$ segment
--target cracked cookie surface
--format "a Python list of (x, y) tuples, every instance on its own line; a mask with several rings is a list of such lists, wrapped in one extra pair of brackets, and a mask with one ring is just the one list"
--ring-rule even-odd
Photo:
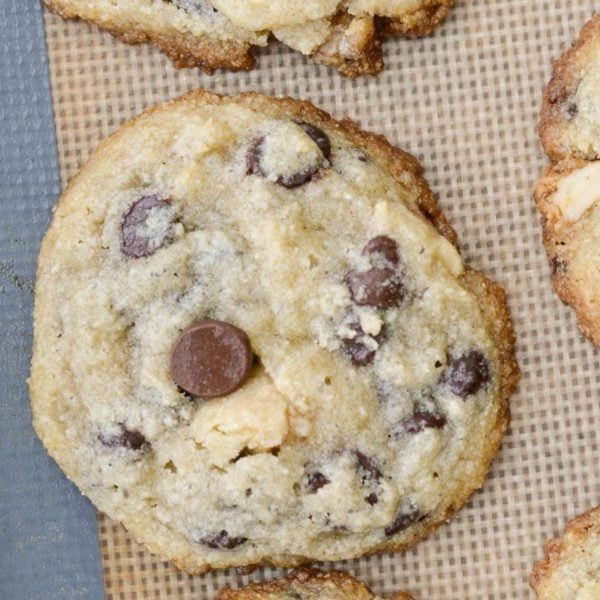
[(255, 0), (43, 0), (50, 9), (66, 18), (81, 18), (96, 24), (129, 43), (153, 42), (180, 67), (200, 67), (209, 73), (219, 68), (238, 70), (249, 69), (254, 66), (253, 47), (266, 45), (274, 38), (310, 57), (317, 62), (336, 68), (344, 75), (353, 76), (378, 73), (383, 67), (381, 45), (384, 38), (397, 35), (413, 37), (429, 33), (444, 20), (454, 0), (287, 0), (279, 2)]
[(535, 186), (534, 197), (541, 215), (545, 243), (552, 269), (554, 287), (561, 299), (575, 310), (581, 332), (597, 345), (600, 345), (600, 285), (598, 275), (600, 269), (600, 132), (600, 14), (585, 25), (577, 42), (555, 64), (553, 77), (545, 91), (540, 123), (540, 133), (543, 144), (550, 158), (555, 164), (548, 168)]
[(545, 558), (536, 564), (530, 578), (530, 584), (535, 591), (539, 600), (597, 600), (600, 596), (600, 507), (597, 507), (571, 520), (560, 537), (550, 540), (545, 544)]
[(465, 265), (455, 246), (455, 236), (423, 179), (418, 161), (377, 136), (363, 132), (348, 120), (338, 122), (306, 103), (257, 95), (221, 97), (198, 91), (144, 113), (108, 139), (62, 195), (40, 252), (36, 293), (34, 350), (30, 383), (34, 425), (48, 451), (97, 507), (122, 524), (153, 552), (187, 571), (265, 563), (294, 567), (309, 560), (334, 560), (409, 547), (451, 516), (482, 483), (508, 424), (508, 398), (518, 379), (511, 322), (501, 288)]

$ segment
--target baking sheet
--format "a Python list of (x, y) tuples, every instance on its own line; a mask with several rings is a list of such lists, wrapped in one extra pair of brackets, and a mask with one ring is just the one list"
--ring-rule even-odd
[(39, 243), (50, 217), (51, 207), (60, 189), (59, 175), (41, 5), (34, 1), (2, 0), (0, 4), (0, 600), (98, 600), (104, 596), (94, 507), (64, 477), (56, 465), (45, 453), (32, 428), (26, 380), (28, 375), (32, 332), (33, 280)]
[[(210, 77), (196, 70), (177, 70), (151, 46), (129, 47), (91, 26), (46, 14), (46, 29), (61, 176), (64, 185), (105, 136), (145, 107), (200, 86), (222, 94), (250, 90), (305, 98), (340, 118), (346, 115), (418, 156), (425, 166), (428, 179), (459, 234), (464, 255), (472, 266), (481, 269), (506, 287), (518, 336), (518, 356), (524, 377), (512, 400), (513, 424), (485, 486), (452, 521), (406, 554), (382, 555), (325, 566), (352, 571), (381, 593), (408, 587), (419, 599), (444, 600), (532, 598), (526, 582), (533, 561), (541, 556), (543, 541), (560, 531), (565, 520), (599, 503), (598, 428), (600, 421), (600, 353), (577, 332), (574, 316), (551, 292), (549, 267), (541, 245), (539, 221), (531, 199), (531, 189), (546, 161), (538, 143), (536, 124), (542, 89), (549, 76), (551, 64), (600, 4), (590, 0), (459, 0), (448, 22), (432, 36), (421, 41), (391, 40), (385, 44), (386, 69), (377, 78), (343, 79), (336, 72), (313, 64), (279, 45), (258, 52), (259, 68), (249, 73), (223, 73)], [(153, 558), (116, 524), (99, 514), (98, 523), (107, 598), (211, 598), (222, 584), (236, 585), (282, 573), (274, 569), (260, 569), (247, 576), (230, 569), (192, 578)]]

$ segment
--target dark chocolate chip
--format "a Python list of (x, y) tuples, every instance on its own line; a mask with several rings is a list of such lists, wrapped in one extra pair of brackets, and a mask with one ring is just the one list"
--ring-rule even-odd
[[(355, 366), (366, 366), (372, 364), (376, 354), (376, 350), (369, 347), (365, 342), (366, 335), (357, 320), (354, 320), (348, 324), (349, 328), (356, 332), (355, 338), (342, 338), (341, 341), (343, 345), (344, 352), (348, 355)], [(377, 336), (373, 336), (374, 340), (379, 343), (385, 338), (385, 332), (383, 328)]]
[(372, 506), (373, 506), (378, 503), (378, 497), (376, 493), (370, 493), (369, 495), (365, 497), (365, 501)]
[(253, 361), (253, 355), (247, 335), (237, 327), (221, 321), (207, 320), (192, 325), (183, 331), (173, 347), (170, 360), (171, 372), (174, 380), (179, 387), (192, 395), (208, 398), (230, 394), (241, 386), (249, 376)]
[(475, 394), (488, 382), (490, 378), (488, 361), (480, 351), (476, 350), (470, 350), (455, 359), (452, 359), (443, 376), (443, 380), (449, 387), (453, 393), (464, 399), (471, 395)]
[(412, 507), (412, 508), (400, 510), (397, 514), (394, 519), (384, 530), (387, 537), (394, 535), (406, 529), (415, 523), (425, 518), (416, 507)]
[(567, 109), (567, 113), (569, 120), (575, 118), (578, 114), (578, 106), (576, 103), (572, 102), (568, 105)]
[(398, 306), (402, 301), (405, 295), (405, 288), (398, 273), (393, 269), (385, 267), (383, 268), (373, 268), (364, 272), (352, 271), (347, 274), (346, 281), (353, 300), (358, 306), (370, 306), (383, 309), (388, 309)]
[(121, 433), (117, 435), (107, 436), (101, 434), (98, 436), (101, 443), (108, 447), (122, 447), (134, 451), (138, 451), (146, 448), (150, 446), (150, 444), (143, 434), (137, 430), (133, 430), (127, 429), (124, 425), (120, 425), (121, 429)]
[[(253, 140), (249, 146), (246, 155), (246, 160), (247, 174), (252, 174), (266, 177), (267, 173), (263, 167), (262, 162), (264, 151), (265, 137), (261, 136)], [(317, 178), (319, 172), (321, 168), (321, 164), (316, 164), (291, 175), (281, 175), (277, 177), (277, 183), (282, 186), (288, 189), (293, 189), (301, 186)], [(320, 150), (325, 159), (329, 160), (331, 156), (331, 144), (329, 138), (320, 128), (305, 122), (300, 121), (295, 123), (313, 140)]]
[(362, 482), (363, 484), (369, 481), (379, 482), (382, 477), (382, 473), (375, 461), (375, 460), (359, 451), (355, 451), (354, 453), (357, 460), (357, 463), (362, 475)]
[(438, 415), (423, 411), (416, 411), (413, 415), (402, 422), (401, 427), (403, 431), (409, 434), (414, 434), (422, 432), (424, 429), (428, 428), (441, 429), (446, 425), (447, 421), (443, 415)]
[(202, 544), (212, 549), (233, 549), (241, 545), (247, 541), (247, 537), (232, 537), (226, 530), (222, 530), (218, 533), (212, 534), (203, 537), (198, 541)]
[[(121, 227), (121, 251), (127, 256), (133, 258), (148, 257), (162, 247), (172, 243), (173, 239), (172, 225), (174, 221), (174, 216), (171, 211), (171, 199), (162, 199), (155, 195), (145, 196), (133, 203), (129, 209), (123, 216)], [(149, 236), (145, 228), (149, 217), (158, 211), (168, 211), (169, 226), (157, 237)]]
[(320, 489), (331, 482), (323, 473), (317, 471), (313, 471), (308, 474), (306, 485), (306, 490), (308, 494), (314, 494)]
[[(265, 140), (264, 136), (256, 139), (249, 145), (246, 157), (247, 174), (252, 174), (266, 177), (267, 175), (262, 165), (263, 151)], [(318, 170), (316, 166), (289, 176), (278, 176), (277, 183), (288, 189), (292, 189), (300, 186), (311, 180)]]
[(388, 263), (395, 266), (399, 263), (399, 257), (398, 246), (395, 240), (386, 235), (382, 235), (371, 239), (365, 246), (361, 254), (370, 256), (373, 263), (380, 255)]
[(311, 181), (318, 171), (319, 167), (311, 167), (289, 176), (279, 176), (276, 182), (287, 189), (293, 189), (301, 186)]
[(252, 141), (249, 146), (246, 155), (247, 174), (259, 175), (265, 177), (266, 175), (262, 168), (261, 163), (263, 152), (264, 137), (259, 137)]
[(308, 136), (312, 139), (319, 148), (326, 159), (330, 161), (331, 155), (331, 143), (329, 137), (319, 128), (309, 123), (301, 121), (296, 121), (296, 124), (303, 129)]

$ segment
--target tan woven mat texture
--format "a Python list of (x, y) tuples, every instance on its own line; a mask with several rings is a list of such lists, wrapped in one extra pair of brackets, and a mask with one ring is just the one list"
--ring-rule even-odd
[[(598, 0), (459, 0), (448, 21), (432, 36), (423, 40), (389, 40), (385, 46), (386, 69), (376, 78), (344, 79), (332, 70), (314, 65), (292, 51), (276, 45), (259, 53), (258, 68), (250, 73), (205, 75), (197, 70), (177, 70), (157, 50), (148, 46), (129, 47), (83, 22), (67, 22), (47, 13), (46, 24), (62, 181), (66, 183), (104, 137), (144, 108), (198, 86), (224, 94), (252, 90), (307, 99), (338, 117), (348, 116), (413, 153), (424, 163), (428, 179), (459, 234), (465, 259), (506, 286), (518, 336), (518, 356), (524, 377), (512, 400), (512, 425), (485, 486), (453, 520), (406, 554), (382, 555), (330, 565), (353, 572), (381, 594), (407, 587), (421, 600), (516, 599), (533, 597), (526, 582), (533, 562), (541, 556), (543, 542), (561, 530), (565, 520), (599, 503), (600, 355), (578, 332), (572, 311), (562, 305), (551, 290), (550, 273), (541, 242), (539, 221), (530, 195), (533, 184), (546, 162), (538, 142), (536, 124), (542, 89), (549, 76), (552, 59), (574, 40), (584, 22), (600, 7)], [(98, 521), (107, 599), (177, 598), (210, 599), (224, 584), (237, 585), (283, 573), (274, 569), (260, 569), (247, 576), (232, 570), (192, 577), (154, 559), (121, 528), (100, 514)]]

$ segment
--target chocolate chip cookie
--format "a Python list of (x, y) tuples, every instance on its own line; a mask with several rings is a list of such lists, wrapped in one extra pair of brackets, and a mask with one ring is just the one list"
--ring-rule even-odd
[(144, 113), (108, 139), (62, 195), (40, 252), (35, 307), (35, 338), (30, 385), (35, 427), (47, 450), (97, 507), (124, 525), (154, 553), (188, 571), (265, 563), (292, 567), (310, 560), (334, 560), (409, 547), (451, 516), (482, 483), (508, 424), (508, 398), (518, 379), (512, 328), (502, 289), (463, 263), (452, 231), (422, 176), (418, 161), (378, 136), (362, 132), (349, 120), (338, 122), (306, 103), (251, 94), (226, 98), (198, 91)]
[(570, 521), (567, 525), (561, 537), (553, 539), (546, 543), (544, 559), (536, 564), (530, 578), (530, 584), (540, 600), (598, 600), (600, 596), (600, 506)]
[(556, 62), (554, 75), (545, 92), (540, 125), (540, 133), (544, 147), (555, 164), (548, 168), (535, 187), (534, 196), (541, 215), (546, 248), (551, 262), (554, 286), (561, 299), (574, 308), (581, 331), (596, 344), (600, 346), (600, 283), (598, 279), (600, 264), (600, 165), (599, 156), (600, 140), (600, 15), (595, 17), (585, 26), (577, 43)]
[(552, 79), (545, 89), (540, 122), (540, 134), (545, 150), (554, 163), (569, 156), (593, 160), (600, 157), (600, 15), (596, 15), (584, 27), (577, 42), (555, 62)]
[(336, 68), (343, 74), (349, 76), (378, 73), (383, 67), (381, 44), (384, 38), (397, 35), (412, 37), (428, 34), (444, 20), (454, 0), (287, 0), (276, 2), (256, 0), (43, 0), (50, 9), (66, 18), (81, 18), (101, 26), (128, 43), (152, 42), (170, 57), (178, 67), (200, 67), (209, 74), (220, 67), (235, 70), (250, 69), (254, 66), (253, 47), (266, 45), (274, 38), (310, 57), (317, 62)]
[[(340, 572), (322, 572), (314, 570), (302, 569), (283, 579), (270, 581), (265, 583), (251, 584), (238, 590), (222, 589), (217, 595), (216, 600), (286, 600), (290, 599), (303, 600), (384, 600), (379, 596), (374, 595), (368, 587), (348, 574)], [(391, 597), (386, 597), (390, 600), (413, 600), (411, 595), (407, 592), (399, 592)]]

